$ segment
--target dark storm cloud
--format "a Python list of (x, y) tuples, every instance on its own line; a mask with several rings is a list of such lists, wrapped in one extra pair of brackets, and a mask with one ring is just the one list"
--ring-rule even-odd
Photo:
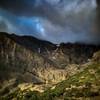
[(95, 0), (0, 0), (0, 31), (6, 31), (6, 32), (26, 35), (30, 35), (46, 40), (50, 41), (54, 43), (69, 42), (80, 42), (96, 44), (96, 43), (100, 43), (100, 37), (98, 25), (98, 16), (96, 16), (96, 10), (95, 12), (96, 4)]
[(33, 13), (31, 11), (34, 6), (34, 5), (36, 1), (37, 0), (1, 0), (0, 3), (0, 7), (4, 9), (19, 15), (20, 14), (26, 13), (26, 15), (29, 14), (31, 13), (29, 12)]
[[(81, 10), (81, 6), (80, 8), (81, 5), (83, 8), (89, 6), (90, 3), (90, 7), (91, 6), (90, 2), (89, 2), (88, 1), (86, 6), (84, 6), (84, 2), (87, 0), (76, 0), (71, 2), (74, 2), (70, 4), (70, 0), (65, 1), (67, 0), (0, 0), (0, 7), (3, 9), (13, 13), (14, 14), (18, 16), (23, 16), (28, 17), (39, 16), (47, 18), (47, 19), (52, 21), (53, 23), (62, 24), (60, 25), (65, 25), (66, 23), (66, 14), (68, 11), (68, 9), (71, 13), (72, 12), (71, 9), (75, 10), (76, 8), (76, 12), (79, 10)], [(80, 5), (79, 7), (78, 5), (79, 3)], [(94, 0), (90, 0), (92, 1)]]
[(61, 16), (58, 11), (54, 9), (55, 4), (54, 6), (51, 6), (49, 1), (47, 0), (1, 0), (0, 3), (0, 7), (8, 11), (13, 13), (18, 16), (27, 16), (25, 17), (40, 16), (45, 17), (51, 20), (53, 20), (53, 22), (57, 22), (59, 21), (60, 23)]

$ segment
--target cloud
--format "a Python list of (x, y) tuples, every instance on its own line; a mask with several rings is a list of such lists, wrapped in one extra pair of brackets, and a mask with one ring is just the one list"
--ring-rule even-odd
[(98, 27), (99, 25), (98, 23), (100, 15), (96, 15), (96, 4), (95, 0), (74, 0), (76, 1), (70, 0), (26, 0), (1, 0), (0, 3), (0, 31), (5, 31), (11, 33), (15, 33), (21, 35), (31, 35), (41, 39), (47, 40), (57, 44), (63, 42), (73, 42), (71, 43), (78, 42), (82, 42), (86, 43), (95, 44), (100, 43), (100, 31)]

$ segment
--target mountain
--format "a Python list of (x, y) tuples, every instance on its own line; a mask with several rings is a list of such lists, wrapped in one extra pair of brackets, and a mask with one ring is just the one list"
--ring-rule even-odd
[[(94, 85), (98, 83), (99, 83), (99, 73), (100, 59), (100, 55), (99, 50), (100, 52), (100, 46), (96, 45), (89, 45), (80, 43), (76, 43), (72, 44), (71, 43), (56, 45), (46, 41), (37, 39), (33, 37), (29, 36), (18, 36), (14, 34), (9, 34), (2, 32), (0, 34), (0, 94), (3, 100), (10, 100), (14, 98), (18, 98), (17, 99), (23, 95), (24, 99), (25, 96), (22, 92), (25, 91), (26, 97), (28, 94), (30, 98), (30, 100), (39, 100), (39, 98), (45, 98), (42, 100), (49, 100), (49, 98), (57, 100), (58, 98), (62, 98), (62, 100), (67, 96), (72, 97), (72, 94), (74, 98), (75, 97), (79, 94), (78, 90), (81, 86), (89, 84)], [(95, 87), (99, 90), (97, 92), (100, 90), (99, 85), (96, 85), (99, 87)], [(37, 99), (32, 99), (32, 95), (34, 98), (34, 94)], [(85, 94), (79, 93), (83, 96), (87, 95)], [(84, 88), (82, 87), (81, 91), (83, 91)], [(80, 82), (82, 77), (82, 83)], [(74, 94), (73, 91), (77, 91)], [(38, 93), (43, 92), (42, 94)], [(91, 92), (89, 89), (89, 93)], [(40, 91), (36, 92), (34, 91)], [(19, 100), (25, 100), (21, 99)], [(66, 91), (64, 90), (67, 89)]]

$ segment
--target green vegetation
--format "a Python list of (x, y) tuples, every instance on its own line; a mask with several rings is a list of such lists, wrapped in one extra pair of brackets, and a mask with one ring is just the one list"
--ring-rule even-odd
[(62, 82), (58, 84), (54, 90), (49, 90), (44, 93), (46, 97), (47, 96), (49, 95), (54, 98), (56, 97), (60, 97), (58, 98), (63, 97), (63, 98), (72, 97), (89, 97), (100, 96), (100, 72), (99, 74), (100, 68), (100, 64), (95, 63), (89, 66), (83, 71), (69, 78), (69, 79)]
[[(73, 44), (73, 45), (70, 44), (66, 46), (62, 45), (61, 47), (56, 50), (51, 47), (47, 44), (45, 45), (40, 42), (42, 41), (37, 40), (35, 41), (39, 41), (36, 43), (33, 39), (33, 42), (28, 39), (24, 39), (20, 37), (15, 36), (13, 37), (9, 35), (1, 35), (0, 40), (0, 92), (0, 100), (79, 100), (86, 100), (86, 98), (93, 98), (88, 100), (100, 100), (100, 55), (100, 51), (94, 54), (99, 48), (95, 51), (96, 47), (94, 46), (89, 46)], [(56, 74), (60, 80), (59, 74), (61, 74), (60, 76), (63, 77), (63, 72), (69, 75), (64, 75), (65, 76), (64, 80), (67, 76), (67, 80), (61, 82), (55, 85), (51, 84), (51, 80), (56, 80), (56, 78), (57, 77), (52, 77), (54, 73), (55, 74)], [(36, 83), (41, 83), (42, 77), (45, 82), (49, 81), (49, 77), (50, 79), (50, 83), (48, 84), (41, 84), (35, 85), (30, 82), (36, 81)], [(41, 53), (37, 52), (40, 47), (40, 43), (41, 44)], [(58, 71), (62, 73), (56, 73), (56, 71), (52, 72), (55, 68), (55, 71), (57, 67), (57, 71)], [(89, 59), (91, 58), (94, 53), (93, 59)], [(29, 44), (25, 45), (29, 40)], [(23, 83), (28, 84), (23, 86)], [(66, 69), (66, 67), (68, 67), (71, 69)], [(47, 75), (46, 79), (43, 77)], [(31, 41), (32, 42), (32, 46), (30, 45)], [(87, 60), (91, 62), (87, 63)], [(43, 44), (44, 47), (42, 47)], [(50, 73), (51, 77), (49, 75)], [(27, 40), (26, 42), (24, 41)], [(42, 91), (45, 90), (44, 92)], [(36, 92), (39, 91), (41, 92)]]
[(2, 96), (2, 100), (12, 100), (13, 98), (17, 98), (17, 100), (57, 100), (57, 98), (61, 98), (63, 100), (72, 100), (76, 98), (90, 98), (99, 97), (100, 95), (100, 63), (92, 63), (91, 65), (87, 65), (89, 66), (81, 72), (76, 74), (77, 75), (74, 75), (67, 80), (64, 81), (56, 85), (57, 86), (53, 89), (50, 88), (45, 91), (46, 92), (41, 93), (34, 91), (22, 91), (19, 89), (13, 92), (14, 93), (9, 93), (9, 94), (3, 97)]

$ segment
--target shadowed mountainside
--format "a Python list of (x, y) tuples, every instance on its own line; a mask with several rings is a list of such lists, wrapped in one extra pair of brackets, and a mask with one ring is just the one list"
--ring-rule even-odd
[[(51, 86), (60, 82), (64, 80), (68, 79), (72, 82), (71, 78), (70, 80), (69, 78), (74, 75), (78, 73), (80, 73), (85, 70), (90, 62), (91, 67), (92, 65), (92, 60), (94, 63), (93, 67), (98, 61), (98, 65), (99, 67), (100, 57), (99, 59), (100, 53), (94, 55), (95, 51), (96, 52), (100, 50), (100, 46), (83, 44), (79, 43), (71, 44), (70, 43), (64, 44), (63, 43), (59, 45), (59, 46), (46, 41), (36, 39), (36, 38), (28, 36), (19, 36), (12, 34), (10, 35), (6, 33), (2, 33), (1, 31), (0, 36), (0, 92), (1, 95), (6, 95), (6, 89), (9, 90), (10, 88), (15, 89), (18, 85), (21, 89), (22, 87), (24, 88), (28, 86), (30, 87), (30, 84), (29, 86), (30, 83), (32, 88), (34, 86), (31, 84), (42, 84), (45, 86), (42, 86), (43, 89), (49, 85)], [(25, 87), (19, 85), (24, 83), (28, 83), (28, 85), (25, 85)], [(41, 91), (40, 87), (39, 86), (39, 90), (38, 87), (34, 89), (33, 90)], [(50, 90), (49, 92), (51, 93), (52, 91)], [(85, 73), (84, 73), (84, 75), (82, 74), (84, 77)], [(61, 93), (62, 89), (61, 91), (58, 91)], [(60, 97), (62, 96), (60, 95), (59, 95)], [(90, 75), (89, 76), (91, 79)], [(61, 84), (63, 83), (58, 83)], [(44, 99), (47, 100), (49, 99)], [(2, 85), (3, 83), (3, 87)]]
[[(10, 71), (14, 73), (17, 73), (26, 74), (26, 72), (31, 74), (31, 76), (35, 76), (41, 79), (42, 77), (43, 82), (47, 80), (48, 78), (48, 81), (52, 81), (54, 76), (56, 81), (57, 78), (59, 78), (52, 73), (55, 70), (54, 74), (55, 72), (59, 77), (60, 71), (62, 75), (61, 76), (67, 77), (66, 73), (65, 75), (64, 75), (65, 71), (65, 70), (69, 64), (83, 64), (87, 62), (93, 55), (94, 52), (98, 51), (100, 47), (98, 46), (93, 45), (77, 44), (69, 44), (71, 43), (66, 44), (62, 44), (58, 47), (55, 45), (46, 41), (39, 40), (33, 37), (27, 36), (19, 36), (13, 35), (15, 34), (10, 35), (6, 33), (0, 33), (0, 63), (7, 67), (6, 68), (8, 72), (8, 70)], [(45, 78), (44, 77), (44, 73), (49, 73)], [(1, 73), (1, 80), (3, 80), (2, 77), (3, 70)], [(48, 75), (51, 73), (54, 75), (52, 77)], [(31, 81), (34, 80), (32, 77)], [(60, 70), (56, 72), (56, 70)], [(4, 71), (6, 71), (5, 68)], [(52, 70), (51, 71), (51, 72), (48, 71)], [(9, 77), (9, 75), (6, 76)]]

